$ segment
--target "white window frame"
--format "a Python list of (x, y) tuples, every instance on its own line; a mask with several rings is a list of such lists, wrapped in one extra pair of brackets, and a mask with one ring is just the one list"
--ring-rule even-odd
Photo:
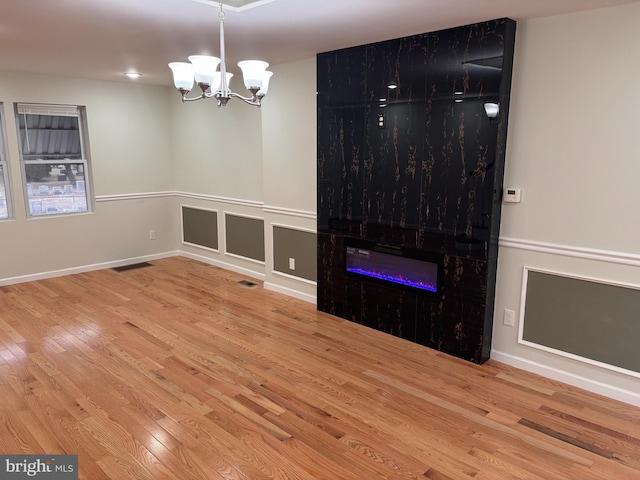
[[(94, 201), (91, 192), (90, 164), (87, 137), (86, 111), (85, 106), (26, 103), (21, 102), (15, 104), (16, 126), (18, 135), (22, 181), (27, 217), (36, 218), (93, 212)], [(80, 143), (80, 158), (25, 159), (23, 152), (23, 139), (19, 119), (20, 115), (35, 115), (76, 117), (78, 121), (78, 131)], [(51, 204), (56, 203), (56, 194), (62, 191), (59, 198), (63, 199), (68, 192), (60, 187), (61, 190), (54, 189), (52, 194), (45, 194), (39, 198), (40, 193), (35, 193), (32, 187), (30, 196), (29, 182), (27, 178), (27, 165), (49, 165), (53, 168), (60, 165), (81, 165), (83, 174), (84, 190), (79, 192), (72, 186), (70, 198), (74, 208), (61, 210), (48, 208), (42, 208), (42, 202), (46, 201)], [(80, 207), (75, 207), (75, 198), (85, 198)], [(40, 201), (40, 209), (35, 208)], [(81, 192), (85, 195), (77, 195)], [(86, 204), (86, 208), (81, 207)]]
[[(0, 205), (0, 221), (7, 220), (13, 218), (10, 186), (7, 156), (5, 127), (4, 116), (4, 106), (2, 102), (0, 102), (0, 169), (2, 172), (2, 176), (0, 181), (0, 185), (4, 190), (4, 198), (0, 199), (0, 200), (4, 201), (4, 205)], [(4, 213), (6, 208), (6, 216)]]

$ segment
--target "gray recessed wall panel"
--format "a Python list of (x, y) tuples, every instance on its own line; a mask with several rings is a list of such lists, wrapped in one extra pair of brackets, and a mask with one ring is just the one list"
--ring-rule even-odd
[(264, 219), (260, 219), (226, 214), (225, 219), (226, 243), (226, 252), (232, 254), (263, 262), (265, 261)]
[(182, 206), (182, 213), (183, 237), (184, 242), (216, 250), (218, 250), (218, 238), (217, 215), (217, 211), (206, 210)]
[(640, 355), (638, 355), (640, 342), (640, 290), (632, 288), (528, 270), (523, 329), (523, 340), (628, 370), (640, 372)]
[[(316, 234), (309, 232), (283, 227), (273, 226), (273, 242), (274, 270), (280, 272), (295, 276), (312, 281), (316, 281), (317, 275), (317, 264), (316, 260), (317, 244)], [(290, 269), (290, 259), (294, 259), (294, 269)]]

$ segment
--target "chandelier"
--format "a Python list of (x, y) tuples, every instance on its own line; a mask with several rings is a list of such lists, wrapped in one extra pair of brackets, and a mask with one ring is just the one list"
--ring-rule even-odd
[[(220, 58), (211, 56), (199, 55), (193, 55), (188, 57), (189, 62), (173, 62), (168, 64), (173, 73), (174, 85), (181, 95), (183, 102), (212, 98), (217, 100), (218, 107), (225, 106), (231, 98), (238, 98), (248, 104), (260, 107), (262, 98), (267, 94), (269, 81), (273, 73), (265, 70), (269, 64), (263, 61), (255, 60), (247, 60), (237, 63), (242, 71), (245, 85), (252, 97), (245, 97), (231, 91), (229, 85), (233, 74), (227, 72), (225, 60), (224, 19), (223, 2), (220, 2), (220, 11), (218, 15), (220, 23)], [(200, 96), (188, 98), (187, 96), (196, 81), (202, 92)], [(221, 71), (216, 71), (219, 65)]]

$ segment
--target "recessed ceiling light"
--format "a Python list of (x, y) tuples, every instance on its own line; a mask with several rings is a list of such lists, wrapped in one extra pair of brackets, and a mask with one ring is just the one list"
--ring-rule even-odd
[(385, 102), (388, 100), (385, 98), (379, 98), (379, 102)]
[(388, 88), (393, 90), (394, 89), (398, 88), (396, 87), (398, 86), (394, 84), (390, 84), (389, 86), (388, 84)]
[(454, 99), (455, 103), (460, 103), (464, 101), (461, 99), (455, 99), (455, 101)]
[(128, 72), (123, 74), (126, 76), (132, 79), (136, 79), (142, 76), (142, 74), (137, 72)]
[(454, 92), (454, 95), (462, 95), (465, 93), (462, 91), (458, 91)]

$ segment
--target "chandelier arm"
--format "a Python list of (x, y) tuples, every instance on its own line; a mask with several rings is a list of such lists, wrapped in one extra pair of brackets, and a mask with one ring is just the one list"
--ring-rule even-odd
[(251, 97), (245, 97), (236, 93), (232, 92), (228, 92), (228, 96), (230, 97), (237, 98), (241, 100), (250, 105), (256, 106), (260, 107), (263, 96), (259, 96), (255, 95)]
[(196, 97), (187, 97), (186, 94), (182, 94), (182, 101), (183, 103), (197, 101), (205, 98), (209, 98), (214, 95), (212, 95), (204, 92), (202, 94)]

